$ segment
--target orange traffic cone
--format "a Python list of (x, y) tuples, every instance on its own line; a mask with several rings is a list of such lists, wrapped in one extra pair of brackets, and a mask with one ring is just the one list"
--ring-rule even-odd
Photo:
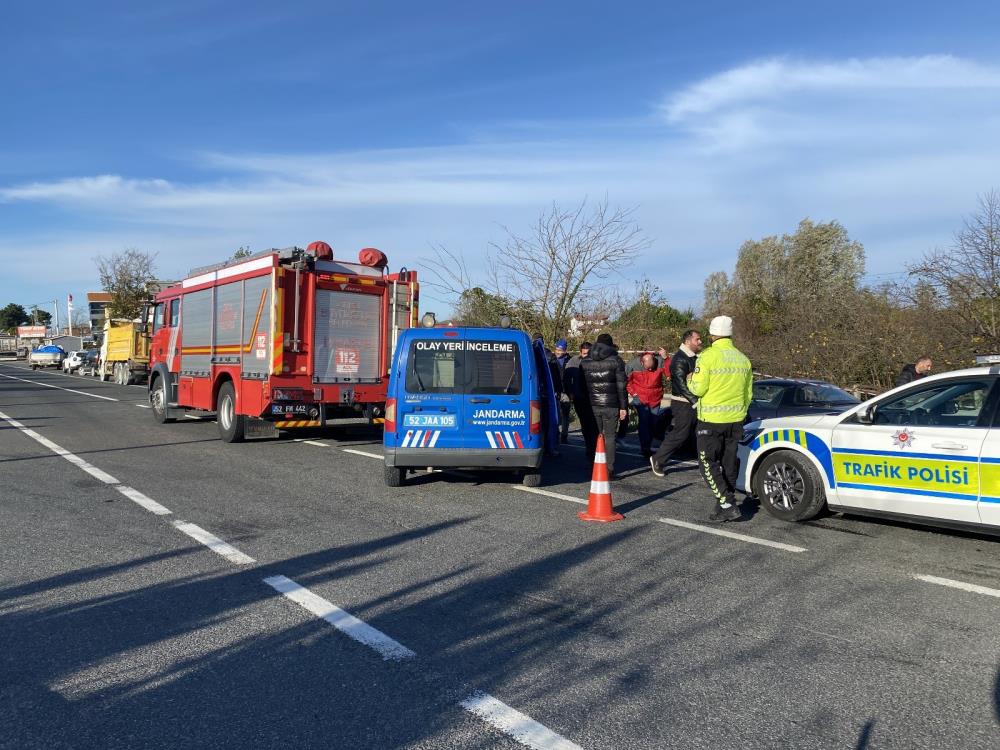
[(606, 458), (606, 448), (603, 433), (597, 437), (596, 451), (587, 511), (578, 513), (580, 520), (606, 522), (622, 520), (623, 516), (613, 510)]

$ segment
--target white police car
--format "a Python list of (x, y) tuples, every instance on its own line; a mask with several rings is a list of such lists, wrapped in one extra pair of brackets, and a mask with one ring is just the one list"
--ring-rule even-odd
[(831, 510), (888, 517), (1000, 534), (1000, 367), (982, 367), (930, 376), (894, 389), (839, 414), (761, 420), (747, 424), (740, 450), (741, 466), (739, 489), (757, 497), (764, 508), (776, 517), (790, 521), (809, 520), (827, 506)]

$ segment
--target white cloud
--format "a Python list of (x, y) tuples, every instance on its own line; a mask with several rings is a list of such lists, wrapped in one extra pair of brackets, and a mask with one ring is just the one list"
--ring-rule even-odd
[[(975, 203), (976, 194), (994, 187), (1000, 170), (1000, 97), (982, 95), (982, 88), (1000, 88), (1000, 68), (959, 58), (937, 56), (817, 62), (778, 59), (748, 64), (693, 83), (665, 100), (660, 129), (562, 124), (562, 137), (498, 140), (437, 147), (322, 153), (203, 153), (195, 156), (193, 176), (183, 181), (100, 175), (0, 187), (0, 222), (31, 204), (51, 205), (68, 215), (62, 236), (25, 228), (9, 230), (0, 246), (0, 261), (19, 247), (37, 247), (58, 264), (60, 276), (90, 274), (88, 263), (61, 260), (70, 247), (100, 248), (100, 252), (136, 246), (159, 252), (162, 274), (172, 277), (247, 243), (256, 249), (327, 239), (346, 258), (364, 245), (381, 246), (396, 265), (418, 266), (432, 244), (442, 243), (477, 260), (490, 241), (502, 239), (499, 223), (523, 231), (552, 200), (565, 204), (608, 195), (614, 204), (639, 204), (638, 220), (655, 243), (630, 273), (651, 279), (679, 304), (699, 304), (702, 278), (712, 270), (731, 270), (740, 244), (748, 238), (791, 231), (802, 217), (840, 221), (868, 248), (869, 268), (876, 273), (895, 271), (949, 235)], [(5, 265), (16, 283), (21, 265)], [(73, 230), (74, 216), (84, 228)]]
[(793, 94), (805, 92), (846, 92), (951, 89), (1000, 88), (1000, 68), (946, 55), (854, 59), (830, 62), (816, 62), (777, 58), (763, 60), (729, 70), (702, 80), (668, 97), (663, 106), (663, 110), (670, 122), (682, 122), (691, 117), (703, 115), (754, 102), (771, 102)]

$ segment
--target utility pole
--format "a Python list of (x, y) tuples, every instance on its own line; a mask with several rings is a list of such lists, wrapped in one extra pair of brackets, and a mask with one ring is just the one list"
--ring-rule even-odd
[(59, 314), (59, 309), (58, 300), (53, 300), (54, 309), (55, 317), (55, 331), (54, 335), (59, 337), (60, 333)]

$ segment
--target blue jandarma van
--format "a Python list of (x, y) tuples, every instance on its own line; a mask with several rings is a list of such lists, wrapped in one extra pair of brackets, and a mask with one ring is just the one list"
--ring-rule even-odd
[(385, 478), (387, 486), (401, 486), (408, 469), (435, 467), (514, 470), (520, 472), (524, 485), (538, 486), (543, 452), (539, 369), (529, 336), (520, 330), (495, 328), (451, 327), (447, 328), (414, 328), (403, 331), (398, 341), (389, 380), (384, 436)]

